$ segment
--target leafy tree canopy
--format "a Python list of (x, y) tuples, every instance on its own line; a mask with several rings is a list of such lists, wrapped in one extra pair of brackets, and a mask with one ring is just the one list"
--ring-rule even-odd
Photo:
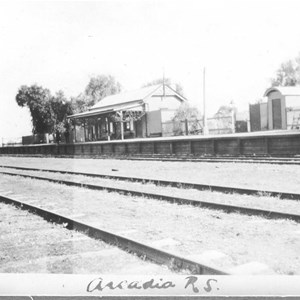
[(201, 118), (200, 112), (199, 111), (196, 107), (192, 106), (185, 102), (184, 104), (183, 102), (177, 110), (173, 119), (175, 121), (196, 120), (197, 120)]
[(50, 131), (51, 126), (51, 122), (49, 122), (50, 118), (50, 109), (49, 102), (51, 98), (51, 95), (49, 90), (37, 85), (27, 86), (23, 85), (19, 90), (16, 96), (16, 101), (19, 106), (24, 107), (28, 107), (32, 118), (33, 133), (46, 133)]
[(49, 90), (35, 84), (30, 86), (21, 86), (16, 96), (16, 101), (19, 106), (24, 107), (28, 107), (31, 115), (32, 120), (33, 132), (35, 134), (54, 133), (57, 131), (62, 132), (66, 126), (66, 117), (68, 114), (72, 114), (72, 109), (71, 104), (65, 97), (62, 91), (57, 92), (55, 96), (52, 96)]
[(220, 106), (216, 114), (215, 113), (215, 117), (217, 117), (230, 116), (232, 114), (232, 110), (235, 114), (237, 111), (237, 109), (232, 101), (231, 101), (230, 105), (224, 105)]
[(87, 86), (86, 87), (84, 95), (88, 106), (91, 106), (102, 99), (107, 96), (116, 94), (120, 92), (121, 90), (121, 85), (113, 76), (109, 75), (99, 75), (91, 78)]
[[(175, 129), (175, 135), (190, 134), (198, 134), (202, 132), (201, 116), (200, 113), (196, 107), (192, 106), (187, 103), (182, 103), (180, 107), (177, 110), (173, 119), (174, 124), (178, 123), (177, 124), (174, 129)], [(179, 124), (185, 123), (186, 128), (183, 130), (182, 126), (177, 127), (179, 122)]]
[(90, 96), (85, 95), (85, 93), (81, 93), (76, 97), (71, 97), (71, 102), (72, 110), (73, 114), (80, 113), (85, 111), (93, 105), (94, 101)]
[[(164, 78), (166, 79), (160, 78), (158, 79), (156, 79), (143, 85), (142, 87), (146, 87), (156, 85), (165, 83), (166, 85), (171, 86), (173, 85), (172, 80), (169, 78)], [(179, 94), (183, 96), (184, 96), (184, 93), (182, 85), (179, 83), (175, 83), (175, 91)]]
[(300, 83), (300, 52), (299, 54), (295, 59), (286, 61), (287, 62), (282, 63), (276, 73), (276, 77), (272, 79), (271, 78), (272, 84), (272, 86), (292, 86), (299, 85)]
[(91, 78), (83, 93), (81, 93), (76, 97), (71, 97), (71, 104), (73, 113), (78, 113), (83, 112), (87, 110), (96, 103), (102, 99), (107, 96), (116, 94), (121, 91), (121, 85), (113, 76), (109, 75), (100, 75)]
[(73, 114), (73, 110), (72, 103), (66, 99), (65, 95), (64, 95), (63, 91), (58, 91), (55, 96), (51, 97), (50, 102), (50, 112), (51, 132), (54, 133), (58, 133), (56, 132), (62, 133), (66, 130), (69, 130), (69, 125), (66, 119), (67, 116)]

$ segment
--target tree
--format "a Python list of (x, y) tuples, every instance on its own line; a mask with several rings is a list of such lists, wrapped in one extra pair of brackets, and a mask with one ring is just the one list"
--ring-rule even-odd
[(83, 96), (86, 96), (85, 100), (87, 100), (87, 106), (91, 106), (102, 99), (107, 96), (116, 94), (120, 92), (121, 90), (121, 85), (113, 76), (109, 75), (99, 75), (91, 78), (85, 90), (85, 95)]
[(49, 102), (51, 95), (49, 90), (35, 84), (29, 87), (24, 85), (18, 90), (16, 97), (16, 101), (19, 106), (24, 107), (28, 107), (32, 118), (33, 134), (41, 134), (49, 132), (51, 127), (50, 114), (50, 109)]
[(298, 56), (294, 60), (289, 60), (281, 64), (279, 68), (276, 73), (276, 77), (270, 80), (272, 81), (272, 86), (292, 86), (299, 85), (300, 83), (300, 52)]
[(94, 101), (90, 96), (85, 95), (85, 93), (81, 93), (76, 97), (71, 97), (71, 101), (72, 113), (74, 114), (83, 112), (87, 110), (93, 105)]
[(66, 129), (67, 123), (66, 116), (73, 113), (72, 109), (71, 102), (66, 99), (62, 91), (57, 92), (55, 96), (52, 96), (49, 90), (35, 84), (31, 86), (21, 86), (16, 96), (16, 100), (18, 105), (22, 107), (28, 107), (31, 113), (33, 130), (33, 134), (58, 133), (56, 132), (62, 133)]
[(180, 106), (176, 111), (175, 115), (173, 118), (174, 120), (183, 121), (188, 120), (199, 119), (201, 118), (200, 113), (196, 107), (192, 106), (185, 102), (180, 105)]
[(114, 76), (108, 75), (99, 75), (95, 77), (92, 77), (86, 87), (84, 92), (75, 97), (71, 97), (71, 104), (73, 113), (79, 113), (83, 112), (87, 110), (97, 102), (107, 96), (116, 94), (121, 91), (121, 84), (115, 80)]
[[(65, 95), (64, 95), (63, 91), (58, 91), (55, 96), (50, 98), (49, 102), (50, 110), (50, 118), (51, 126), (50, 131), (51, 133), (55, 133), (57, 137), (62, 134), (69, 130), (69, 124), (67, 121), (66, 117), (69, 115), (73, 114), (73, 112), (72, 103), (66, 99)], [(59, 140), (58, 138), (57, 141)]]
[[(169, 86), (173, 85), (172, 82), (173, 81), (169, 78), (164, 78), (166, 79), (160, 78), (158, 79), (156, 79), (143, 85), (142, 87), (146, 87), (156, 85), (163, 84), (163, 83)], [(179, 94), (183, 96), (184, 96), (184, 93), (182, 85), (179, 83), (175, 83), (175, 91)]]
[(215, 117), (218, 117), (231, 116), (233, 111), (234, 115), (237, 111), (237, 109), (234, 105), (233, 100), (232, 102), (231, 100), (230, 105), (224, 105), (220, 106), (220, 107), (215, 115)]
[[(196, 134), (200, 132), (202, 127), (200, 123), (201, 117), (200, 113), (196, 107), (190, 105), (184, 101), (176, 111), (172, 121), (177, 125), (175, 131), (176, 134), (179, 135), (183, 134), (184, 131), (187, 133), (192, 134)], [(181, 124), (185, 123), (185, 130), (183, 130)]]

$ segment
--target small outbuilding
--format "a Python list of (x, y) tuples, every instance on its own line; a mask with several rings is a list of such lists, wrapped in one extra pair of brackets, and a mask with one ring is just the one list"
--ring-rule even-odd
[(186, 99), (169, 86), (163, 84), (156, 85), (105, 97), (87, 111), (69, 116), (68, 117), (73, 123), (73, 142), (94, 141), (131, 138), (138, 138), (160, 136), (164, 136), (164, 123), (170, 121), (178, 108)]
[(291, 129), (300, 129), (300, 87), (271, 87), (265, 91), (264, 95), (267, 99), (267, 102), (250, 105), (250, 117), (251, 131), (266, 130)]

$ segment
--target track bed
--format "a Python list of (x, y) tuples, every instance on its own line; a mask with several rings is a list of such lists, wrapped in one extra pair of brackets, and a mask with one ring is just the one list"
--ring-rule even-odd
[[(236, 214), (229, 214), (219, 211), (215, 211), (184, 205), (180, 206), (142, 197), (131, 197), (103, 191), (93, 191), (80, 188), (76, 188), (29, 179), (15, 178), (1, 175), (2, 189), (11, 190), (14, 195), (22, 194), (22, 200), (47, 209), (53, 210), (111, 231), (118, 232), (128, 237), (172, 252), (176, 251), (178, 254), (208, 261), (217, 268), (229, 270), (242, 264), (257, 260), (269, 266), (272, 271), (281, 274), (295, 274), (300, 273), (299, 251), (300, 247), (300, 225), (292, 221), (280, 220), (268, 220), (263, 218)], [(211, 252), (217, 253), (218, 259), (211, 259)]]
[(171, 272), (167, 267), (161, 266), (141, 260), (136, 257), (117, 248), (100, 241), (95, 240), (75, 231), (71, 231), (62, 226), (47, 222), (40, 217), (19, 209), (11, 205), (0, 203), (0, 218), (1, 222), (0, 231), (0, 251), (1, 255), (0, 266), (0, 272), (27, 273), (67, 273), (136, 274), (170, 274)]
[(293, 200), (281, 199), (280, 196), (274, 197), (270, 197), (266, 192), (259, 192), (255, 195), (241, 195), (233, 193), (234, 194), (225, 194), (220, 192), (200, 191), (192, 188), (184, 187), (158, 186), (150, 182), (146, 184), (136, 182), (116, 180), (105, 178), (93, 178), (88, 176), (64, 174), (58, 173), (34, 171), (18, 170), (7, 168), (0, 168), (0, 172), (7, 172), (13, 174), (21, 174), (46, 178), (64, 181), (74, 181), (83, 184), (101, 185), (100, 186), (127, 190), (138, 191), (142, 193), (157, 193), (162, 195), (171, 196), (179, 198), (187, 198), (198, 201), (206, 201), (215, 203), (219, 203), (261, 209), (269, 211), (275, 210), (280, 212), (300, 215), (300, 200)]
[(157, 179), (180, 181), (218, 185), (235, 185), (240, 187), (264, 190), (274, 190), (299, 193), (300, 189), (300, 170), (299, 166), (291, 165), (267, 165), (239, 163), (216, 163), (170, 162), (148, 161), (134, 161), (110, 159), (86, 159), (46, 158), (6, 157), (0, 157), (0, 165), (11, 165), (27, 167), (64, 170), (81, 172), (102, 173), (116, 175), (156, 178)]

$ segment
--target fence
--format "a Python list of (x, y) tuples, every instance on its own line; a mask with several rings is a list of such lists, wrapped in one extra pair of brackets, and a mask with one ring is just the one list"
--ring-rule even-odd
[(289, 130), (300, 129), (300, 108), (296, 108), (292, 109), (288, 109), (286, 110), (287, 120), (287, 129)]
[(171, 136), (190, 135), (201, 134), (202, 132), (202, 120), (187, 120), (183, 121), (173, 121), (163, 122), (162, 125), (162, 136)]
[(208, 129), (210, 134), (223, 134), (234, 133), (235, 131), (235, 127), (234, 120), (233, 116), (217, 116), (219, 117), (209, 118), (207, 119), (207, 123)]
[[(189, 135), (193, 135), (202, 134), (203, 130), (203, 119), (194, 119), (196, 120), (174, 121), (170, 121), (162, 123), (162, 136), (170, 136)], [(207, 123), (209, 134), (227, 134), (235, 132), (235, 122), (233, 116), (220, 116), (216, 117), (207, 119)], [(248, 130), (243, 130), (246, 131)]]

